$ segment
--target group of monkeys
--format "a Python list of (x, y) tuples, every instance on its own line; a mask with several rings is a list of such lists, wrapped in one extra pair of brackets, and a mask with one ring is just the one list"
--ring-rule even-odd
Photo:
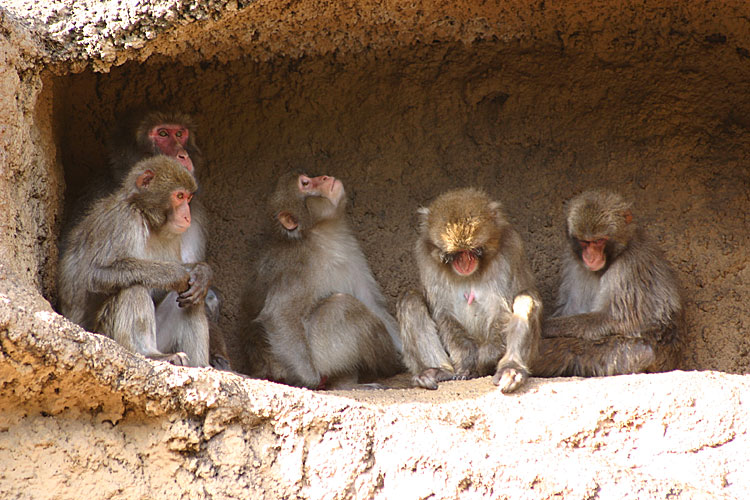
[[(507, 218), (502, 205), (477, 188), (450, 189), (418, 212), (419, 228), (414, 252), (422, 289), (407, 292), (397, 303), (397, 320), (390, 313), (345, 214), (346, 194), (340, 179), (291, 173), (281, 176), (268, 202), (273, 218), (272, 240), (256, 265), (265, 296), (262, 309), (250, 328), (259, 333), (264, 350), (265, 378), (313, 389), (379, 388), (382, 380), (408, 369), (412, 385), (436, 390), (439, 382), (493, 375), (492, 382), (504, 392), (515, 392), (529, 376), (595, 376), (671, 370), (677, 366), (684, 329), (682, 304), (675, 273), (632, 215), (630, 206), (618, 193), (588, 191), (568, 201), (566, 230), (570, 248), (565, 252), (557, 306), (550, 318), (543, 318), (541, 301), (520, 237)], [(180, 113), (151, 112), (137, 118), (112, 143), (110, 183), (63, 240), (59, 279), (59, 307), (63, 315), (88, 330), (104, 334), (135, 353), (180, 365), (231, 369), (221, 333), (216, 327), (221, 299), (211, 285), (212, 271), (205, 261), (207, 220), (205, 210), (193, 196), (197, 189), (194, 173), (202, 165), (191, 119)]]

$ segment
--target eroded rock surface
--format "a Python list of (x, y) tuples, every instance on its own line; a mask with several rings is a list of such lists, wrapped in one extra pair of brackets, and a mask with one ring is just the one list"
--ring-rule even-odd
[(521, 393), (506, 397), (488, 379), (443, 384), (437, 392), (418, 390), (318, 393), (204, 369), (180, 368), (131, 356), (108, 339), (86, 333), (53, 313), (47, 304), (4, 273), (0, 293), (0, 457), (0, 490), (8, 498), (142, 498), (146, 497), (271, 498), (556, 498), (743, 498), (750, 485), (746, 470), (750, 381), (747, 377), (709, 372), (675, 372), (667, 374), (612, 377), (605, 379), (533, 380)]

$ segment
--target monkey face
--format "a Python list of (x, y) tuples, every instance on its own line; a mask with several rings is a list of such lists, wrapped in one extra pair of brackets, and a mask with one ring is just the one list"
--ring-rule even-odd
[(164, 124), (160, 123), (152, 127), (148, 132), (148, 136), (154, 147), (154, 152), (174, 158), (190, 172), (192, 173), (194, 169), (192, 160), (186, 149), (186, 145), (189, 137), (189, 131), (185, 126), (178, 124)]
[(493, 259), (498, 250), (503, 229), (507, 225), (499, 203), (491, 201), (485, 192), (470, 188), (448, 191), (440, 196), (427, 208), (419, 209), (422, 237), (433, 248), (432, 257), (442, 265), (449, 266), (453, 275), (468, 277), (481, 273), (485, 263)]
[(607, 238), (600, 238), (594, 241), (576, 240), (578, 242), (580, 255), (583, 263), (591, 272), (596, 272), (602, 269), (606, 264), (607, 260), (605, 252), (605, 248), (607, 243)]

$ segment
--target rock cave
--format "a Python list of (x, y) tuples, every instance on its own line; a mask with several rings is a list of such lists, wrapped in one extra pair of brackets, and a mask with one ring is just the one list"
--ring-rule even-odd
[[(743, 498), (750, 487), (745, 470), (750, 398), (750, 308), (750, 8), (746, 3), (584, 2), (387, 2), (139, 0), (131, 3), (15, 0), (0, 6), (1, 169), (0, 174), (0, 445), (0, 491), (7, 498), (543, 498)], [(438, 391), (403, 390), (314, 392), (211, 370), (179, 368), (133, 356), (102, 336), (89, 334), (55, 312), (59, 236), (83, 193), (106, 164), (108, 131), (121, 113), (135, 106), (180, 109), (193, 115), (206, 164), (199, 192), (211, 218), (208, 260), (225, 300), (220, 326), (227, 334), (235, 370), (248, 373), (251, 361), (244, 332), (257, 304), (246, 298), (262, 236), (267, 192), (281, 169), (297, 168), (342, 178), (349, 197), (349, 218), (391, 309), (400, 294), (418, 283), (412, 255), (417, 209), (452, 187), (478, 186), (501, 201), (523, 239), (546, 306), (554, 303), (563, 245), (563, 202), (585, 189), (614, 188), (633, 202), (636, 215), (659, 242), (679, 276), (685, 297), (688, 339), (678, 372), (601, 378), (533, 379), (519, 394), (501, 395), (486, 378), (445, 383)]]

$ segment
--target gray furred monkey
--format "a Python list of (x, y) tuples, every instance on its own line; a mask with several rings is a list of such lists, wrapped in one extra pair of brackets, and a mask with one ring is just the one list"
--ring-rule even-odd
[[(131, 112), (122, 117), (110, 138), (110, 172), (112, 187), (118, 185), (133, 165), (143, 159), (159, 155), (165, 155), (173, 158), (196, 177), (204, 166), (202, 154), (196, 142), (196, 127), (191, 117), (185, 113), (173, 111), (152, 111), (148, 112)], [(198, 198), (194, 198), (191, 202), (192, 223), (182, 236), (181, 250), (183, 263), (205, 261), (206, 256), (208, 216), (207, 211)], [(218, 319), (214, 319), (210, 324), (210, 365), (218, 369), (231, 370), (222, 332), (218, 328)], [(184, 309), (177, 307), (176, 293), (170, 293), (163, 297), (155, 297), (163, 303), (158, 310), (162, 322), (180, 321), (180, 316), (185, 313)], [(221, 305), (217, 291), (209, 289), (206, 304), (208, 317), (218, 317)]]
[(529, 375), (529, 366), (536, 353), (540, 330), (542, 306), (520, 237), (507, 220), (500, 203), (492, 200), (483, 191), (468, 188), (449, 191), (440, 196), (428, 207), (419, 209), (419, 234), (414, 252), (424, 293), (410, 291), (400, 300), (397, 310), (403, 344), (404, 363), (413, 375), (413, 385), (436, 390), (439, 381), (471, 378), (493, 374), (493, 382), (504, 392), (516, 391)]
[(598, 376), (671, 370), (677, 366), (683, 340), (684, 320), (682, 303), (676, 276), (659, 249), (633, 218), (630, 205), (619, 194), (603, 191), (589, 191), (570, 200), (567, 212), (567, 233), (569, 248), (564, 257), (561, 283), (556, 312), (543, 324), (543, 334), (538, 361), (532, 369), (535, 376)]
[[(197, 187), (193, 176), (176, 161), (165, 156), (157, 156), (137, 163), (125, 177), (120, 188), (110, 195), (97, 201), (69, 233), (63, 246), (59, 278), (60, 307), (62, 314), (86, 329), (107, 335), (128, 349), (153, 359), (169, 361), (179, 365), (208, 366), (208, 328), (203, 301), (208, 289), (210, 270), (204, 262), (184, 264), (181, 258), (181, 236), (191, 225), (190, 200)], [(155, 293), (174, 290), (179, 305), (184, 312), (178, 320), (161, 321), (153, 299)]]
[(401, 367), (397, 351), (398, 333), (396, 320), (386, 311), (384, 299), (355, 237), (347, 224), (345, 212), (346, 196), (342, 182), (330, 176), (311, 177), (297, 172), (280, 177), (270, 203), (275, 230), (259, 266), (260, 280), (268, 285), (263, 307), (257, 319), (267, 339), (275, 377), (289, 384), (311, 388), (323, 387), (337, 389), (362, 387), (361, 382), (395, 374)]

